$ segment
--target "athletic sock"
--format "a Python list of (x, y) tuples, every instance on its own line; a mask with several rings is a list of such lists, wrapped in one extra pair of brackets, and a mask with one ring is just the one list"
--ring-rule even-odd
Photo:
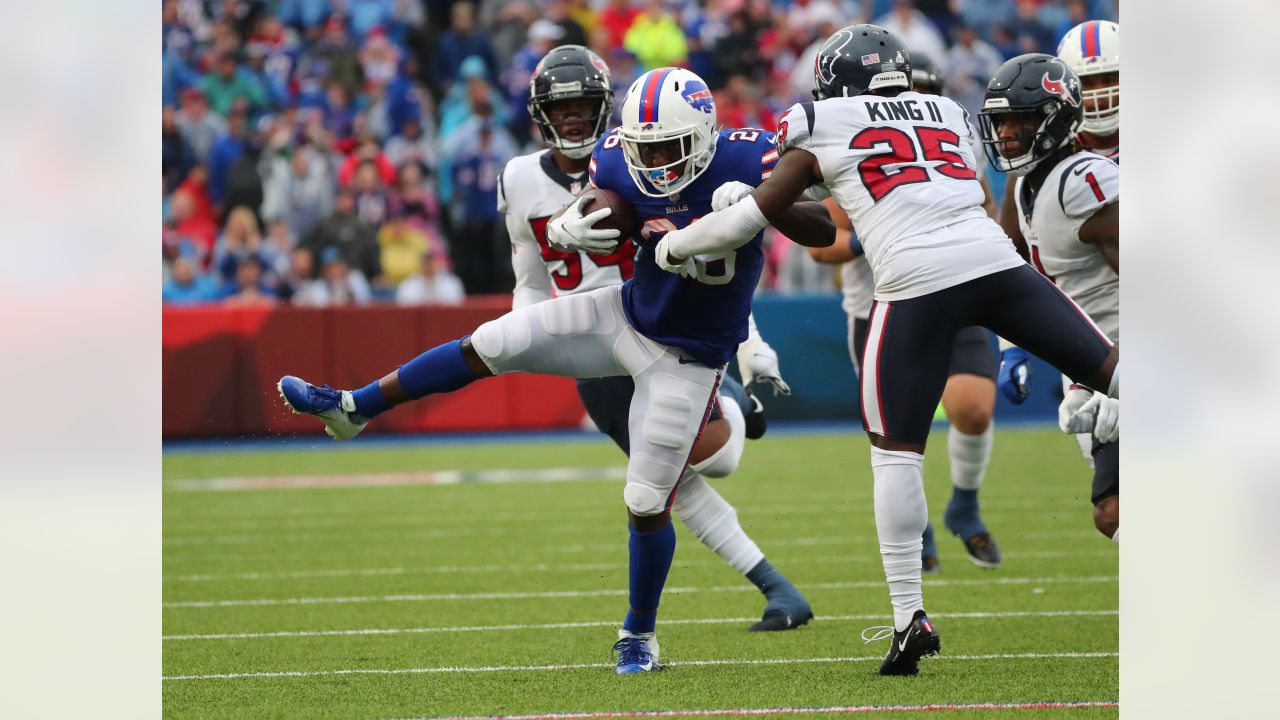
[(737, 571), (746, 575), (764, 559), (764, 554), (757, 545), (744, 531), (738, 519), (735, 509), (699, 474), (691, 470), (687, 470), (678, 488), (672, 510), (678, 519), (706, 546), (715, 552)]
[(872, 446), (871, 451), (874, 482), (874, 505), (877, 530), (884, 568), (893, 606), (895, 630), (904, 630), (909, 624), (915, 611), (923, 609), (921, 586), (921, 567), (922, 535), (927, 524), (927, 508), (921, 471), (923, 456), (915, 452), (883, 450)]
[(668, 522), (663, 528), (645, 533), (638, 532), (629, 526), (629, 553), (630, 557), (629, 586), (630, 607), (624, 621), (624, 629), (634, 634), (654, 632), (659, 601), (672, 562), (676, 541), (674, 526)]
[[(410, 399), (418, 399), (427, 395), (453, 391), (465, 386), (477, 378), (468, 366), (462, 353), (460, 339), (428, 350), (401, 366), (398, 374), (400, 385)], [(394, 406), (382, 393), (378, 380), (352, 392), (356, 407), (356, 413), (366, 418), (372, 418)]]
[(922, 557), (936, 557), (938, 553), (935, 540), (934, 529), (931, 522), (928, 522), (922, 535)]
[(948, 437), (948, 451), (950, 462), (950, 468), (953, 486), (958, 489), (977, 491), (981, 487), (990, 457), (993, 443), (994, 423), (990, 423), (984, 432), (976, 435), (966, 434), (951, 426)]
[[(765, 596), (771, 606), (776, 600), (780, 605), (787, 605), (790, 600), (801, 597), (799, 592), (791, 581), (769, 563), (767, 559), (762, 558), (759, 562), (746, 576)], [(784, 607), (780, 609), (788, 609)]]

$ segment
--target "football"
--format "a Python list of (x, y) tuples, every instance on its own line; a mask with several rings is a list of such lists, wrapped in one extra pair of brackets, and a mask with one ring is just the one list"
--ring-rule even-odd
[(612, 214), (598, 221), (593, 227), (600, 229), (618, 229), (621, 233), (619, 242), (632, 237), (637, 229), (635, 213), (631, 205), (619, 194), (610, 190), (597, 188), (591, 188), (585, 194), (588, 199), (581, 208), (582, 215), (588, 215), (605, 207), (612, 207)]

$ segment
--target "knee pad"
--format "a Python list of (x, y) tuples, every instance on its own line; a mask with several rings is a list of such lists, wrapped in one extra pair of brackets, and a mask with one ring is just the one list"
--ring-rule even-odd
[(727, 477), (735, 471), (741, 459), (745, 443), (745, 419), (740, 408), (735, 402), (721, 395), (721, 409), (730, 426), (730, 435), (725, 444), (709, 457), (691, 467), (706, 477), (719, 478)]
[(667, 501), (680, 476), (680, 469), (655, 458), (634, 451), (628, 464), (627, 479), (623, 494), (624, 501), (631, 513), (639, 517), (656, 515), (665, 512)]
[(530, 311), (522, 309), (483, 324), (471, 335), (471, 344), (481, 358), (496, 375), (504, 372), (504, 362), (526, 351), (531, 344)]

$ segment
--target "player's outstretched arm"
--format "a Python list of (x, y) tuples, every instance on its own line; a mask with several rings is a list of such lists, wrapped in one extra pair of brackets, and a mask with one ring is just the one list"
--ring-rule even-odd
[[(821, 179), (816, 158), (806, 151), (794, 149), (781, 157), (771, 176), (748, 197), (724, 209), (710, 214), (682, 229), (667, 233), (658, 244), (658, 264), (668, 271), (677, 272), (686, 259), (695, 255), (729, 251), (742, 246), (769, 224), (786, 226), (789, 220), (798, 221), (798, 235), (809, 233), (822, 221), (815, 212), (801, 210), (801, 217), (788, 217), (787, 212), (810, 184)], [(818, 230), (817, 235), (828, 233), (827, 245), (834, 240), (834, 227), (826, 217), (827, 230)], [(788, 233), (780, 226), (779, 231)]]
[(1119, 244), (1118, 233), (1119, 211), (1119, 201), (1117, 200), (1101, 207), (1081, 226), (1079, 233), (1080, 242), (1095, 245), (1113, 271), (1119, 275)]
[(803, 201), (794, 204), (784, 212), (782, 217), (772, 223), (777, 230), (793, 242), (809, 248), (828, 248), (835, 242), (837, 231), (827, 208), (821, 202)]
[(854, 233), (851, 221), (848, 216), (833, 198), (828, 198), (822, 202), (827, 208), (835, 227), (835, 239), (832, 245), (825, 247), (810, 247), (808, 251), (812, 259), (819, 263), (830, 264), (839, 264), (850, 261), (864, 254), (861, 244)]

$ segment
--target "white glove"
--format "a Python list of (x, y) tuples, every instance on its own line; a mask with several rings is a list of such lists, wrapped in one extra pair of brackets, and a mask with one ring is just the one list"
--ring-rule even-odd
[(1100, 443), (1114, 443), (1119, 441), (1119, 399), (1114, 399), (1102, 393), (1096, 393), (1094, 397), (1098, 402), (1098, 406), (1094, 434)]
[(719, 186), (714, 192), (712, 198), (712, 211), (719, 211), (736, 203), (754, 191), (754, 187), (746, 183), (735, 181), (730, 181)]
[(655, 260), (659, 267), (668, 272), (687, 278), (696, 277), (696, 263), (693, 257), (686, 258), (675, 264), (668, 262), (670, 244), (668, 240), (672, 233), (668, 231), (659, 241), (655, 247)]
[(1118, 442), (1119, 436), (1119, 400), (1111, 398), (1102, 393), (1094, 393), (1091, 397), (1086, 401), (1072, 417), (1070, 424), (1072, 428), (1081, 427), (1092, 428), (1093, 434), (1101, 444)]
[(1058, 424), (1061, 431), (1068, 434), (1076, 434), (1089, 433), (1093, 431), (1095, 419), (1093, 415), (1083, 416), (1079, 415), (1081, 409), (1093, 397), (1093, 391), (1081, 385), (1071, 385), (1066, 392), (1065, 396), (1058, 409)]
[(612, 214), (612, 209), (606, 206), (585, 216), (581, 215), (581, 207), (589, 198), (584, 196), (572, 202), (563, 214), (549, 222), (547, 228), (547, 236), (550, 243), (569, 250), (584, 250), (591, 253), (607, 254), (616, 250), (621, 233), (615, 229), (596, 229), (592, 227), (598, 221)]
[(737, 362), (744, 386), (749, 386), (756, 381), (767, 381), (773, 385), (773, 394), (791, 395), (791, 388), (781, 376), (777, 354), (759, 335), (753, 335), (740, 345), (737, 354)]

